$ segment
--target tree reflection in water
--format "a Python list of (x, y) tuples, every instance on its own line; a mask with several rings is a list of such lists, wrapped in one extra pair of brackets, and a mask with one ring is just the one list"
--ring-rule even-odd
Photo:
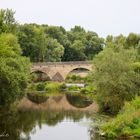
[[(48, 126), (53, 126), (57, 125), (57, 123), (61, 122), (65, 119), (68, 119), (74, 122), (80, 121), (83, 117), (89, 118), (91, 115), (90, 113), (74, 112), (66, 111), (44, 111), (22, 110), (16, 112), (10, 111), (5, 110), (5, 113), (4, 111), (0, 113), (1, 114), (0, 117), (0, 133), (4, 132), (5, 130), (9, 135), (10, 136), (5, 139), (8, 140), (30, 140), (30, 134), (36, 133), (36, 126), (38, 126), (41, 130), (42, 126), (42, 125), (46, 124)], [(4, 139), (6, 137), (1, 137), (1, 139)]]
[[(37, 133), (36, 127), (37, 125), (40, 130), (44, 125), (49, 126), (54, 126), (61, 122), (65, 119), (71, 120), (73, 122), (79, 122), (82, 118), (90, 119), (92, 124), (95, 123), (95, 125), (94, 126), (90, 126), (88, 131), (90, 136), (90, 140), (108, 140), (98, 135), (98, 133), (96, 133), (98, 130), (96, 126), (96, 122), (97, 124), (99, 119), (99, 121), (103, 118), (101, 118), (97, 115), (89, 113), (80, 112), (70, 111), (43, 111), (27, 110), (13, 111), (9, 111), (6, 109), (2, 109), (4, 110), (0, 110), (0, 135), (4, 132), (10, 136), (6, 137), (0, 137), (0, 140), (31, 140), (31, 135)], [(125, 139), (116, 139), (119, 140), (127, 140)], [(139, 140), (137, 139), (130, 139), (133, 140)]]

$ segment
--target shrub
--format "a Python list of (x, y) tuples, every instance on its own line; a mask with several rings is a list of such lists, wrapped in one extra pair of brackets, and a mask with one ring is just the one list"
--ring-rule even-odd
[(68, 91), (80, 91), (80, 87), (79, 87), (75, 85), (68, 87)]
[(48, 82), (47, 84), (46, 82), (45, 90), (48, 91), (59, 91), (60, 90), (62, 85), (63, 85), (63, 83), (53, 82)]
[(86, 93), (96, 93), (96, 89), (95, 86), (91, 85), (90, 85), (86, 86), (86, 87), (81, 89), (81, 93), (85, 94)]
[(105, 123), (100, 127), (103, 132), (107, 138), (108, 137), (111, 138), (123, 136), (127, 137), (128, 136), (133, 136), (140, 137), (140, 97), (136, 97), (135, 99), (130, 102), (126, 102), (125, 105), (116, 117), (110, 120), (108, 121), (110, 122)]
[(72, 83), (83, 82), (84, 82), (84, 79), (86, 78), (79, 76), (81, 75), (71, 74), (67, 76), (69, 77), (66, 78), (66, 82)]

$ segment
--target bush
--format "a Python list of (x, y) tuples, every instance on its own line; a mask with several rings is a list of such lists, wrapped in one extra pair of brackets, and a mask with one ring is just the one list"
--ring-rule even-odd
[(68, 87), (68, 91), (80, 91), (80, 87), (79, 87), (75, 85)]
[(126, 137), (131, 136), (140, 137), (140, 97), (136, 97), (135, 99), (130, 102), (126, 102), (125, 105), (116, 117), (112, 119), (108, 122), (104, 124), (100, 127), (103, 132), (104, 133), (106, 137), (112, 138), (117, 137), (122, 137), (122, 136)]
[(86, 86), (86, 87), (81, 89), (81, 93), (85, 94), (88, 93), (96, 93), (96, 89), (95, 86), (91, 85), (90, 85)]
[(72, 83), (83, 82), (84, 82), (84, 79), (86, 78), (79, 76), (81, 75), (71, 74), (67, 76), (69, 77), (66, 78), (66, 82)]
[(61, 90), (63, 83), (53, 82), (48, 82), (47, 84), (46, 82), (45, 90), (50, 92), (51, 91), (57, 91)]

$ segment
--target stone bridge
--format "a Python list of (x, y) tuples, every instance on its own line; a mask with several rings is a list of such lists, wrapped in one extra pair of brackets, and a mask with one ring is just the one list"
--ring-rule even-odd
[(31, 70), (31, 73), (37, 72), (41, 72), (46, 74), (50, 79), (50, 80), (55, 81), (64, 81), (69, 73), (74, 70), (79, 68), (83, 68), (90, 71), (93, 69), (94, 69), (94, 67), (92, 63), (93, 62), (85, 61), (75, 61), (71, 62), (47, 62), (37, 63), (33, 63)]

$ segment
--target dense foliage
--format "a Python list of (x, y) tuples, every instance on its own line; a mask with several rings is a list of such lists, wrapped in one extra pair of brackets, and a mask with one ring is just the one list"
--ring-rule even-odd
[[(139, 49), (140, 35), (133, 34), (131, 34), (127, 37), (125, 37), (121, 35), (117, 37), (113, 38), (112, 36), (108, 36), (106, 42), (106, 46), (104, 50), (98, 55), (94, 61), (95, 66), (96, 70), (93, 76), (97, 91), (98, 95), (98, 101), (100, 105), (102, 111), (114, 114), (118, 112), (124, 104), (124, 101), (130, 100), (137, 95), (135, 94), (140, 95), (140, 84), (139, 63)], [(132, 40), (130, 39), (132, 35), (135, 37)], [(139, 37), (139, 41), (135, 41), (133, 44), (132, 41), (137, 40)], [(127, 43), (130, 42), (129, 44)]]
[(18, 30), (19, 28), (18, 37), (21, 48), (23, 51), (23, 56), (25, 56), (29, 57), (32, 62), (40, 62), (44, 61), (46, 62), (67, 61), (74, 61), (91, 60), (93, 59), (95, 55), (99, 53), (103, 48), (104, 43), (104, 39), (99, 37), (96, 33), (92, 32), (87, 32), (82, 28), (80, 26), (76, 26), (69, 31), (66, 31), (63, 27), (53, 26), (44, 25), (30, 24), (26, 24), (22, 25), (19, 25)]
[(11, 104), (17, 100), (19, 100), (24, 95), (24, 91), (28, 83), (28, 80), (30, 68), (30, 63), (28, 59), (26, 58), (21, 56), (21, 51), (20, 46), (19, 46), (17, 37), (13, 34), (12, 34), (14, 31), (13, 25), (15, 28), (15, 23), (13, 18), (13, 14), (15, 14), (10, 10), (4, 11), (6, 10), (1, 10), (0, 13), (1, 30), (0, 35), (0, 105), (7, 106), (11, 105)]
[(13, 11), (9, 9), (3, 10), (5, 9), (1, 9), (0, 12), (0, 34), (3, 33), (11, 33), (15, 34), (17, 30), (16, 31), (17, 27), (16, 29), (17, 24), (15, 20), (14, 15), (15, 11), (14, 13)]
[(102, 132), (105, 136), (110, 138), (119, 137), (132, 137), (130, 136), (140, 137), (140, 97), (136, 97), (133, 101), (129, 102), (128, 101), (119, 113), (116, 118), (114, 118), (110, 120), (106, 123), (101, 126), (101, 128), (103, 132)]

